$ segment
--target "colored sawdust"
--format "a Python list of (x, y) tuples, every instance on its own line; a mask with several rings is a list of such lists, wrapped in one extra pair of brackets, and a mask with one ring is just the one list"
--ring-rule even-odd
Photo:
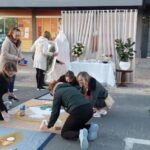
[[(12, 133), (14, 134), (9, 134), (2, 137), (0, 137), (0, 149), (3, 147), (7, 147), (22, 140), (24, 138), (18, 133)], [(15, 139), (11, 141), (11, 140), (8, 139)]]
[[(19, 109), (16, 114), (16, 118), (20, 120), (32, 122), (41, 122), (41, 120), (45, 119), (49, 119), (50, 116), (52, 111), (52, 107), (51, 109), (52, 106), (47, 104), (48, 105), (43, 105), (39, 106), (41, 105), (35, 106), (31, 106), (31, 107), (29, 106), (27, 107), (25, 112), (25, 116), (20, 116), (20, 114)], [(65, 110), (61, 109), (61, 113), (65, 112), (63, 111)]]
[[(11, 116), (11, 123), (9, 124), (6, 122), (0, 122), (0, 126), (3, 127), (8, 128), (21, 129), (33, 131), (40, 131), (40, 127), (42, 120), (49, 120), (51, 114), (49, 111), (48, 115), (44, 115), (44, 118), (32, 118), (35, 116), (31, 116), (29, 115), (34, 115), (34, 113), (30, 111), (29, 107), (30, 108), (37, 107), (41, 110), (46, 108), (48, 105), (52, 105), (52, 102), (50, 101), (32, 99), (28, 101), (23, 104), (27, 107), (26, 108), (25, 116), (21, 117), (20, 115), (19, 117), (19, 109), (22, 104), (21, 105), (14, 108), (9, 111), (9, 113)], [(49, 132), (59, 134), (61, 130), (56, 127), (60, 127), (60, 123), (62, 128), (64, 123), (68, 116), (68, 113), (67, 113), (62, 109), (60, 113), (59, 119), (57, 119), (61, 121), (61, 123), (57, 121), (55, 125), (56, 128), (52, 128), (46, 132)], [(0, 149), (1, 150), (1, 147)]]

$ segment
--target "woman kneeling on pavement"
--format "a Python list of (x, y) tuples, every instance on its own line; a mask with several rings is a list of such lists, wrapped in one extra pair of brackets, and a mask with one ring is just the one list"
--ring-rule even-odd
[(3, 95), (7, 93), (8, 93), (8, 88), (11, 81), (14, 75), (16, 74), (17, 70), (16, 65), (14, 63), (8, 62), (3, 66), (2, 72), (1, 70), (0, 75), (0, 120), (9, 121), (9, 114), (7, 113), (7, 109), (3, 101)]
[(101, 117), (101, 115), (105, 115), (107, 114), (106, 105), (105, 101), (108, 96), (108, 92), (97, 80), (92, 77), (86, 72), (80, 72), (77, 77), (77, 79), (78, 81), (83, 94), (84, 94), (85, 98), (90, 102), (96, 111), (93, 116), (96, 117)]
[(98, 126), (97, 124), (85, 124), (92, 118), (93, 114), (93, 110), (89, 102), (85, 100), (85, 99), (81, 92), (74, 87), (69, 84), (56, 81), (55, 81), (49, 84), (49, 91), (52, 92), (52, 93), (54, 97), (52, 111), (51, 116), (49, 121), (48, 126), (44, 125), (41, 128), (42, 130), (46, 130), (52, 127), (53, 127), (59, 116), (61, 107), (62, 105), (65, 109), (67, 113), (68, 111), (69, 115), (69, 116), (64, 124), (64, 125), (61, 132), (61, 136), (66, 139), (71, 140), (75, 140), (79, 139), (81, 148), (82, 149), (86, 150), (88, 147), (88, 140), (94, 140), (97, 138)]

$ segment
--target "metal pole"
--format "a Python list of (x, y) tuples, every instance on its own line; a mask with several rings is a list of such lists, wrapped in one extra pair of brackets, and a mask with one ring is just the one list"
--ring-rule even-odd
[(5, 22), (5, 17), (4, 20), (4, 36), (6, 32), (5, 31), (5, 25), (6, 27)]

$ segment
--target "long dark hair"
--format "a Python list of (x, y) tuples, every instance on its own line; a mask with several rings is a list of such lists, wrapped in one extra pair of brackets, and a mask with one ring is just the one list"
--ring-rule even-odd
[(73, 72), (69, 70), (70, 71), (66, 72), (65, 77), (69, 77), (70, 79), (74, 79), (75, 76)]
[(21, 43), (21, 40), (14, 41), (16, 40), (13, 38), (13, 33), (14, 31), (21, 32), (19, 28), (18, 27), (14, 27), (10, 29), (7, 35), (12, 42), (17, 46), (15, 47), (20, 47)]

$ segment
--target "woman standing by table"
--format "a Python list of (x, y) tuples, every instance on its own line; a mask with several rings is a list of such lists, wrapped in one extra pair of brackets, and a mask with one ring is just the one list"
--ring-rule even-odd
[[(16, 27), (12, 28), (11, 28), (8, 34), (3, 43), (1, 48), (0, 63), (0, 69), (1, 71), (5, 63), (10, 62), (14, 63), (15, 64), (16, 64), (23, 59), (23, 57), (21, 53), (21, 32), (19, 28)], [(14, 86), (16, 75), (13, 75), (12, 79), (9, 85), (9, 97), (7, 98), (12, 99), (16, 99), (16, 96), (14, 94), (13, 89), (14, 91)]]

